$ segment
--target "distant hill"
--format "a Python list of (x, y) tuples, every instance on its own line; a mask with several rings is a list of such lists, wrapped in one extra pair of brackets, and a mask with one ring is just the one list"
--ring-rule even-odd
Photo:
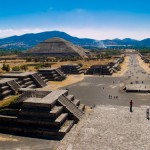
[(122, 40), (121, 39), (117, 39), (109, 40), (111, 39), (102, 40), (98, 40), (86, 38), (80, 38), (74, 37), (64, 32), (56, 31), (46, 31), (48, 32), (44, 32), (33, 34), (33, 33), (21, 35), (22, 36), (13, 36), (1, 39), (0, 40), (0, 48), (3, 49), (17, 49), (24, 50), (29, 49), (34, 46), (45, 40), (50, 38), (57, 37), (62, 38), (73, 43), (73, 44), (85, 47), (95, 47), (120, 46), (144, 46), (150, 47), (150, 38), (145, 39), (140, 41), (134, 39), (126, 38)]
[(82, 46), (99, 46), (99, 42), (93, 39), (84, 38), (80, 38), (74, 37), (69, 35), (64, 32), (56, 31), (50, 31), (48, 32), (44, 32), (35, 34), (31, 33), (32, 34), (26, 34), (19, 36), (12, 36), (7, 38), (1, 39), (0, 40), (0, 48), (20, 48), (27, 49), (32, 47), (40, 43), (41, 42), (46, 40), (50, 38), (57, 37), (62, 38), (71, 42), (77, 45)]

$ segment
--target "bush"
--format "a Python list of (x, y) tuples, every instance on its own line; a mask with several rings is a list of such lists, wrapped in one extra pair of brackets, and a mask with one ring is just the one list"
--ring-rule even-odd
[(14, 71), (20, 71), (20, 67), (19, 66), (15, 66), (11, 69)]
[(4, 63), (1, 69), (4, 71), (9, 72), (10, 71), (10, 67), (8, 63), (7, 65), (5, 64)]
[(28, 70), (28, 66), (27, 65), (23, 65), (19, 67), (21, 68), (19, 69), (26, 71)]

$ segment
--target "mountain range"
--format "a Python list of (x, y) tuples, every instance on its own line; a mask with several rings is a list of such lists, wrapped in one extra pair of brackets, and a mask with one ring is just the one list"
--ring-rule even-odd
[(41, 42), (46, 40), (47, 39), (55, 37), (59, 37), (69, 41), (73, 43), (74, 44), (84, 47), (99, 47), (118, 46), (135, 46), (150, 47), (150, 38), (145, 39), (140, 41), (138, 40), (128, 38), (122, 39), (124, 40), (119, 39), (115, 39), (111, 40), (110, 39), (102, 40), (98, 40), (87, 38), (80, 38), (74, 37), (64, 32), (56, 31), (46, 31), (48, 32), (44, 32), (33, 34), (33, 33), (21, 35), (22, 36), (13, 36), (1, 39), (0, 40), (0, 49), (16, 49), (25, 50), (30, 48)]

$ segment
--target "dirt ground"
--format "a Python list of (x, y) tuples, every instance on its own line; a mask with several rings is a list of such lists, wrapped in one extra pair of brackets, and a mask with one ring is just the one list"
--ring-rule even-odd
[(73, 84), (74, 83), (76, 83), (82, 81), (84, 79), (84, 75), (82, 74), (80, 75), (68, 75), (66, 79), (60, 82), (58, 81), (50, 81), (48, 82), (48, 86), (43, 88), (43, 89), (47, 90), (51, 89), (49, 90), (56, 90), (62, 87)]
[(114, 77), (118, 77), (123, 76), (123, 75), (128, 69), (129, 60), (129, 56), (126, 56), (124, 61), (121, 65), (121, 71), (117, 71), (119, 72), (113, 74), (112, 76)]
[[(85, 69), (90, 67), (92, 65), (102, 64), (106, 64), (113, 61), (115, 59), (111, 58), (113, 59), (109, 59), (93, 60), (86, 61), (84, 60), (71, 61), (59, 62), (47, 62), (53, 65), (50, 67), (54, 68), (58, 68), (62, 65), (67, 64), (81, 64), (79, 63), (83, 64), (82, 68), (86, 68)], [(12, 57), (11, 55), (12, 59), (14, 56), (14, 58), (16, 57), (16, 59), (14, 60), (1, 60), (0, 63), (0, 72), (3, 73), (3, 70), (2, 72), (1, 68), (4, 63), (6, 64), (9, 64), (11, 68), (15, 66), (28, 65), (29, 65), (28, 67), (28, 71), (36, 71), (35, 66), (43, 62), (26, 62), (26, 60), (17, 58), (15, 55)], [(5, 58), (4, 56), (0, 58)]]
[(114, 61), (113, 57), (112, 59), (108, 59), (94, 60), (85, 61), (85, 60), (72, 61), (58, 62), (56, 64), (52, 65), (53, 68), (57, 68), (61, 66), (61, 65), (68, 64), (81, 64), (79, 63), (83, 64), (82, 68), (86, 68), (84, 69), (88, 68), (93, 65), (102, 65), (106, 64), (110, 62), (113, 62)]
[(148, 73), (150, 73), (150, 67), (149, 63), (145, 63), (141, 58), (140, 56), (137, 56), (140, 66)]

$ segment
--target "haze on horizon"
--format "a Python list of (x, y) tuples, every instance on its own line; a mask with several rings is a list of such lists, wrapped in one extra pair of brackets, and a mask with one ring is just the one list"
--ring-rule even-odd
[(150, 29), (149, 31), (150, 23), (150, 8), (149, 10), (150, 1), (146, 0), (120, 0), (106, 0), (108, 1), (90, 0), (85, 1), (77, 0), (65, 0), (61, 1), (49, 0), (24, 0), (20, 2), (20, 0), (6, 0), (0, 2), (0, 38), (6, 37), (14, 35), (19, 35), (27, 33), (37, 33), (39, 32), (56, 30), (65, 32), (73, 36), (88, 38), (93, 38), (98, 40), (120, 38), (131, 38), (140, 40), (150, 37)]

